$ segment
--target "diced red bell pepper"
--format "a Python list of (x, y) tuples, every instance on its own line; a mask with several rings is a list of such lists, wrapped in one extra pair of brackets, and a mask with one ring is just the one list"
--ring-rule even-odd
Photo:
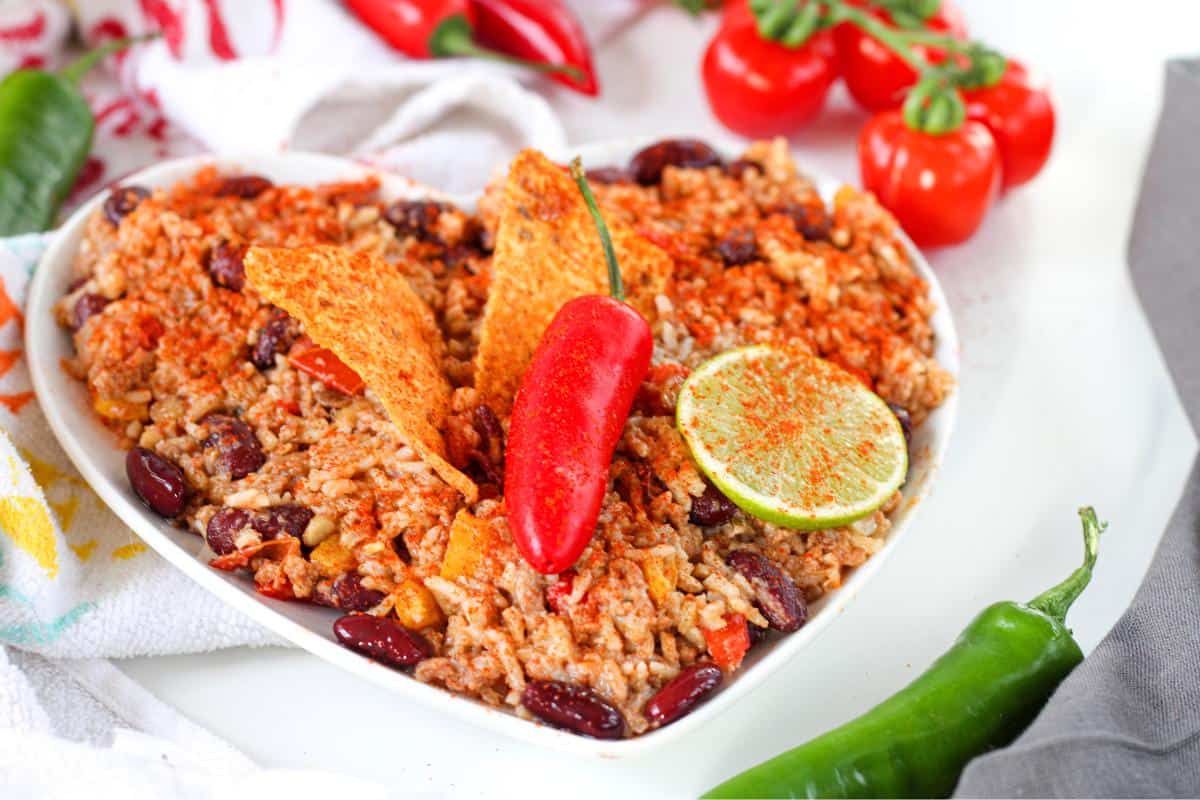
[(726, 625), (716, 630), (703, 629), (703, 634), (708, 645), (709, 652), (714, 662), (724, 670), (733, 670), (739, 666), (751, 645), (746, 617), (738, 613), (725, 614)]
[(347, 395), (356, 395), (363, 390), (365, 383), (360, 376), (343, 362), (329, 349), (321, 347), (314, 347), (288, 355), (289, 363), (297, 369), (309, 375), (327, 386)]

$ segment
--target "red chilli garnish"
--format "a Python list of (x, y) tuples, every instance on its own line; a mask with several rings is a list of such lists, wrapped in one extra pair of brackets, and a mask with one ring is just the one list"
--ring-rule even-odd
[(607, 262), (611, 296), (585, 295), (565, 303), (547, 328), (515, 397), (509, 431), (504, 492), (513, 539), (526, 562), (543, 574), (560, 573), (573, 565), (592, 538), (607, 483), (612, 457), (634, 400), (648, 370), (654, 341), (648, 322), (624, 300), (623, 284), (608, 230), (599, 212), (577, 157), (570, 170), (595, 221)]

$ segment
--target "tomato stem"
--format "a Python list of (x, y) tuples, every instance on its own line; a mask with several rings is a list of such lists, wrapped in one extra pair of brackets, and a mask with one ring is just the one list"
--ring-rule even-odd
[(906, 33), (893, 29), (860, 9), (846, 4), (840, 0), (829, 0), (831, 18), (834, 24), (845, 21), (855, 25), (890, 49), (918, 73), (923, 73), (930, 67), (929, 63), (915, 52), (909, 45)]
[(625, 298), (623, 283), (608, 227), (600, 212), (582, 167), (581, 157), (577, 156), (570, 162), (570, 174), (578, 186), (597, 228), (606, 260), (608, 273), (610, 296), (619, 301), (624, 302)]

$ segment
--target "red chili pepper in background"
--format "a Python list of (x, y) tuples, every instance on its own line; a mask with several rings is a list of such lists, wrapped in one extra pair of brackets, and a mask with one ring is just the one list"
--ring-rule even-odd
[(558, 312), (545, 332), (516, 395), (509, 428), (504, 492), (510, 530), (518, 550), (533, 568), (544, 574), (561, 573), (574, 564), (594, 534), (614, 452), (635, 397), (648, 370), (654, 341), (647, 321), (625, 301), (621, 277), (608, 232), (576, 158), (570, 169), (596, 222), (607, 260), (611, 296), (585, 295), (569, 301)]
[(1031, 76), (1023, 64), (1009, 58), (1005, 71), (999, 82), (991, 86), (963, 92), (968, 118), (986, 124), (995, 139), (999, 150), (1003, 174), (1003, 188), (1009, 189), (1029, 181), (1039, 173), (1050, 156), (1055, 130), (1055, 112), (1048, 92), (1043, 84)]
[(926, 133), (909, 127), (900, 111), (888, 111), (873, 117), (863, 129), (859, 144), (859, 158), (863, 184), (894, 214), (906, 232), (920, 246), (938, 246), (956, 244), (969, 238), (979, 226), (998, 192), (1001, 170), (996, 143), (988, 129), (977, 121), (967, 121), (955, 129), (939, 134)]
[[(903, 103), (906, 89), (914, 85), (918, 77), (916, 71), (889, 48), (851, 22), (843, 22), (834, 27), (834, 33), (840, 72), (850, 93), (860, 106), (869, 111), (882, 111), (897, 108)], [(964, 16), (961, 11), (948, 0), (943, 0), (938, 11), (924, 23), (927, 30), (966, 40), (967, 34)], [(917, 43), (911, 47), (919, 56), (935, 63), (945, 57), (943, 52)], [(887, 11), (873, 6), (868, 6), (863, 9), (889, 26), (893, 21)]]
[(570, 11), (554, 0), (538, 3), (495, 0), (487, 3), (477, 0), (346, 0), (347, 7), (363, 22), (394, 48), (413, 58), (475, 57), (512, 63), (547, 73), (566, 85), (593, 96), (598, 93), (588, 48), (580, 28)]
[(761, 36), (752, 14), (747, 10), (728, 13), (705, 53), (702, 69), (705, 90), (714, 115), (728, 128), (747, 137), (760, 138), (791, 134), (818, 114), (837, 75), (833, 40), (829, 30), (817, 31), (801, 46), (793, 48)]
[(572, 11), (559, 0), (469, 0), (475, 19), (476, 38), (481, 45), (533, 62), (571, 66), (576, 68), (577, 74), (558, 72), (551, 75), (554, 80), (589, 96), (598, 96), (599, 86), (593, 66), (590, 48), (581, 26)]

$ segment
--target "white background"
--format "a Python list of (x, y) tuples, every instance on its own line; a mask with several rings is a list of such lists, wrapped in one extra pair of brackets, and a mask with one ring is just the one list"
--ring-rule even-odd
[[(587, 761), (502, 739), (399, 700), (302, 652), (242, 650), (117, 662), (129, 675), (265, 765), (326, 769), (372, 778), (400, 790), (473, 795), (689, 797), (745, 767), (850, 718), (904, 685), (942, 651), (976, 612), (995, 599), (1027, 599), (1065, 575), (1079, 561), (1080, 545), (1075, 507), (1089, 502), (1110, 522), (1094, 584), (1069, 618), (1083, 646), (1090, 651), (1119, 616), (1140, 581), (1196, 447), (1132, 293), (1123, 259), (1142, 166), (1160, 102), (1163, 60), (1200, 49), (1200, 2), (1136, 3), (968, 0), (963, 3), (972, 32), (1044, 71), (1054, 87), (1060, 123), (1054, 157), (1037, 181), (1003, 199), (970, 243), (929, 257), (947, 290), (963, 344), (960, 422), (941, 476), (916, 525), (880, 575), (803, 655), (718, 721), (652, 756), (623, 762)], [(702, 94), (697, 65), (716, 20), (697, 22), (666, 6), (651, 10), (597, 54), (605, 93), (598, 103), (549, 86), (544, 89), (575, 142), (637, 134), (721, 135)], [(838, 90), (823, 117), (793, 140), (801, 161), (850, 181), (858, 180), (853, 143), (864, 118)]]

